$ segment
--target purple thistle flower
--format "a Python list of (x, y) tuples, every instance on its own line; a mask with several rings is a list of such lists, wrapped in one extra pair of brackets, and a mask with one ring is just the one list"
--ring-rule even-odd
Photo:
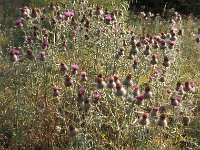
[(78, 91), (78, 93), (85, 94), (86, 90), (86, 89), (81, 87)]
[(75, 14), (71, 11), (66, 11), (68, 12), (64, 12), (65, 17), (70, 18), (68, 17), (73, 17), (74, 15)]
[(79, 68), (77, 64), (73, 64), (71, 67), (73, 75), (74, 74), (76, 74), (78, 72)]
[(17, 19), (15, 22), (15, 25), (18, 26), (22, 26), (22, 20), (21, 19)]
[(47, 47), (49, 44), (48, 40), (44, 40), (43, 43), (42, 41), (43, 47)]
[(79, 68), (78, 65), (74, 64), (71, 66), (72, 70), (76, 71), (80, 69)]
[(84, 81), (82, 82), (87, 81), (87, 73), (85, 72), (81, 72), (80, 74), (81, 78), (81, 81)]
[(94, 101), (95, 103), (99, 103), (101, 99), (102, 98), (100, 93), (98, 92), (97, 92), (93, 95)]
[(87, 73), (86, 72), (82, 72), (80, 73), (81, 77), (86, 77), (87, 75)]
[(112, 19), (113, 18), (109, 15), (106, 15), (104, 18), (106, 22), (110, 22)]

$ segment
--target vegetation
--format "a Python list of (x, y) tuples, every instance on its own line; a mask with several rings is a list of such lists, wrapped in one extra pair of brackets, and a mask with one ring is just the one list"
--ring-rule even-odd
[(200, 61), (199, 44), (200, 26), (198, 20), (190, 16), (184, 18), (178, 13), (169, 16), (169, 21), (157, 15), (142, 12), (138, 15), (128, 12), (128, 3), (115, 1), (109, 4), (107, 0), (103, 3), (93, 1), (87, 2), (50, 3), (50, 1), (22, 1), (18, 2), (29, 6), (17, 6), (18, 15), (8, 15), (1, 19), (2, 23), (0, 35), (0, 43), (2, 47), (0, 55), (0, 108), (1, 112), (0, 125), (0, 143), (1, 149), (125, 149), (200, 149), (200, 119), (199, 112), (200, 108), (199, 95)]

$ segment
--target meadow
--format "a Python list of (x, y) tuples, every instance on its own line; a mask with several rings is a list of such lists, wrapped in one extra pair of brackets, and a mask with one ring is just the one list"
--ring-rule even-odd
[(1, 6), (2, 12), (10, 11), (1, 17), (0, 36), (0, 137), (0, 149), (55, 150), (61, 149), (80, 150), (92, 149), (102, 150), (106, 149), (111, 150), (132, 150), (152, 150), (156, 149), (165, 150), (200, 150), (200, 100), (199, 86), (200, 82), (200, 22), (193, 16), (184, 16), (174, 11), (169, 13), (169, 18), (165, 19), (156, 14), (141, 12), (128, 12), (128, 3), (124, 1), (72, 1), (65, 3), (61, 0), (57, 3), (49, 3), (49, 1), (32, 1), (31, 6), (28, 2), (20, 1), (20, 6), (24, 3), (28, 5), (14, 9), (6, 6), (10, 6), (10, 1)]

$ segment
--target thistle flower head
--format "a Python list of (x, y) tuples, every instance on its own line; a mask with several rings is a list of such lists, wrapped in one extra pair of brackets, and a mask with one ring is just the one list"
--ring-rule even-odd
[(64, 12), (65, 17), (69, 18), (67, 17), (73, 17), (74, 15), (75, 14), (71, 11), (68, 11)]
[(72, 72), (77, 72), (79, 70), (79, 66), (76, 64), (74, 64), (71, 66)]
[(22, 20), (21, 19), (17, 19), (15, 22), (15, 26), (22, 26)]

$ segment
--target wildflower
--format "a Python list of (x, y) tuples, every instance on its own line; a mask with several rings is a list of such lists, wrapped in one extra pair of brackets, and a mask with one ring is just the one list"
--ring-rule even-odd
[(167, 56), (164, 56), (164, 60), (162, 64), (164, 67), (169, 67), (170, 66), (169, 59)]
[(185, 92), (194, 92), (195, 91), (195, 87), (193, 83), (191, 82), (187, 82), (189, 81), (185, 82), (185, 85), (183, 89)]
[(169, 98), (171, 99), (171, 105), (174, 106), (179, 106), (180, 105), (179, 101), (175, 98), (171, 98), (173, 97)]
[(127, 40), (123, 40), (122, 46), (123, 45), (125, 47), (128, 45), (126, 41)]
[(71, 66), (72, 72), (72, 74), (77, 74), (79, 69), (78, 65), (74, 64)]
[(153, 117), (157, 117), (159, 112), (160, 107), (153, 107), (151, 111), (151, 116)]
[(116, 90), (115, 95), (118, 96), (122, 96), (126, 95), (126, 91), (122, 86), (122, 85), (118, 83), (117, 85), (116, 83)]
[(27, 18), (30, 18), (30, 10), (27, 6), (23, 6), (25, 7), (21, 8), (22, 15)]
[(123, 82), (124, 85), (128, 87), (128, 86), (132, 86), (133, 83), (131, 79), (131, 74), (128, 74), (126, 77), (126, 78)]
[(158, 76), (158, 69), (154, 69), (154, 77), (157, 78)]
[(169, 50), (170, 49), (173, 49), (175, 45), (175, 42), (171, 41), (170, 41), (168, 45)]
[(102, 98), (100, 93), (98, 92), (97, 92), (93, 95), (94, 103), (98, 104), (100, 102), (101, 98)]
[(144, 95), (142, 94), (141, 94), (137, 96), (136, 99), (135, 104), (138, 105), (142, 105), (143, 99), (144, 99)]
[(97, 16), (102, 15), (103, 15), (103, 8), (98, 6), (96, 8), (96, 12), (95, 13)]
[(165, 83), (166, 77), (165, 75), (164, 75), (162, 75), (159, 80), (159, 81), (163, 83), (164, 81)]
[(81, 81), (87, 81), (87, 73), (86, 72), (82, 72), (80, 73), (81, 79)]
[(75, 137), (78, 133), (78, 129), (76, 129), (74, 125), (70, 125), (68, 131), (69, 137)]
[(158, 63), (157, 56), (158, 55), (154, 54), (152, 56), (152, 60), (149, 62), (153, 65), (156, 65)]
[(148, 126), (150, 123), (149, 119), (148, 118), (148, 114), (147, 113), (143, 113), (142, 118), (139, 123), (144, 126)]
[(64, 12), (65, 17), (68, 18), (72, 18), (74, 15), (75, 14), (71, 11), (68, 11)]
[(116, 16), (114, 12), (112, 12), (111, 15), (112, 21), (116, 20)]
[(42, 61), (45, 61), (46, 57), (46, 55), (45, 51), (41, 51), (40, 53), (40, 57), (38, 58)]
[(99, 89), (102, 89), (106, 87), (106, 84), (104, 80), (102, 80), (104, 79), (99, 77), (98, 76), (97, 81), (96, 87)]
[(128, 55), (137, 55), (139, 51), (136, 45), (132, 45), (132, 49), (130, 50), (130, 54)]
[(196, 37), (195, 41), (198, 43), (200, 43), (200, 37)]
[(133, 94), (134, 96), (138, 96), (140, 94), (139, 85), (137, 84), (136, 83), (133, 87)]
[(135, 60), (134, 61), (133, 65), (132, 63), (132, 68), (135, 69), (137, 69), (139, 64), (139, 62)]
[(108, 83), (107, 84), (107, 88), (112, 89), (114, 89), (116, 87), (116, 83), (114, 82), (114, 78), (111, 76), (109, 79)]
[(148, 45), (146, 45), (146, 47), (143, 53), (146, 57), (147, 56), (151, 54), (150, 46)]
[(84, 93), (83, 93), (79, 91), (77, 95), (76, 100), (79, 107), (83, 102), (85, 98)]
[(92, 107), (92, 106), (87, 98), (85, 98), (84, 103), (83, 101), (82, 107), (84, 111), (89, 111)]
[(120, 48), (115, 57), (118, 58), (125, 55), (124, 54), (125, 49), (124, 48)]
[(60, 70), (63, 74), (64, 73), (66, 72), (68, 68), (66, 64), (62, 62), (60, 64)]
[(61, 93), (60, 89), (61, 91), (61, 89), (56, 86), (53, 88), (53, 96), (56, 97), (60, 95)]
[(13, 62), (17, 62), (19, 60), (18, 55), (19, 53), (15, 50), (11, 50), (9, 53), (10, 57), (10, 61)]
[(33, 60), (35, 58), (32, 50), (30, 49), (28, 49), (26, 53), (26, 57), (30, 60)]
[(179, 29), (178, 34), (179, 36), (183, 36), (183, 30), (181, 29)]
[(68, 87), (72, 86), (73, 82), (73, 79), (68, 75), (66, 75), (65, 80), (65, 86)]
[(160, 43), (160, 49), (163, 50), (166, 48), (166, 42), (163, 40), (161, 40)]
[(176, 89), (177, 92), (179, 92), (179, 94), (183, 95), (185, 93), (183, 88), (183, 84), (182, 86), (181, 82), (177, 82)]
[(23, 26), (22, 21), (21, 19), (17, 19), (15, 22), (15, 26)]
[(184, 126), (188, 126), (190, 122), (190, 118), (188, 116), (184, 116), (183, 119), (183, 124)]
[(153, 48), (156, 49), (159, 47), (158, 42), (156, 41), (154, 41)]
[(161, 118), (157, 121), (157, 125), (161, 127), (167, 127), (167, 125), (168, 127), (166, 118), (165, 114), (161, 114), (160, 117)]
[(135, 40), (135, 36), (132, 36), (131, 39), (130, 44), (132, 45), (136, 45), (137, 43), (136, 38)]
[(150, 99), (154, 96), (153, 95), (151, 91), (151, 87), (149, 85), (145, 87), (145, 90), (143, 95), (144, 97), (144, 99)]
[(44, 48), (48, 47), (49, 43), (48, 40), (44, 40), (42, 43), (43, 48)]
[(119, 75), (120, 74), (115, 74), (113, 75), (114, 81), (116, 84), (120, 84)]
[(177, 38), (174, 32), (173, 33), (172, 31), (170, 40), (172, 41), (176, 41), (177, 39)]
[(166, 39), (167, 37), (165, 33), (163, 32), (162, 31), (160, 38), (162, 39)]
[(112, 17), (110, 15), (106, 15), (104, 18), (105, 22), (108, 24), (110, 24), (111, 20), (112, 22)]

